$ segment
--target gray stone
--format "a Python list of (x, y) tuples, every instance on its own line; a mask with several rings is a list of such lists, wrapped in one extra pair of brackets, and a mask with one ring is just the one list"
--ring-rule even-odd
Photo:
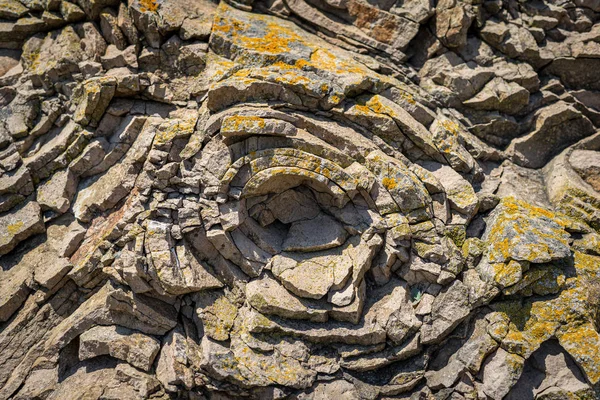
[(468, 287), (458, 280), (453, 282), (451, 286), (439, 294), (433, 302), (430, 322), (423, 324), (421, 342), (424, 344), (440, 342), (449, 333), (469, 314), (470, 311)]
[(596, 191), (600, 191), (600, 152), (588, 150), (574, 150), (569, 157), (569, 162), (575, 171)]
[(500, 348), (488, 358), (484, 364), (483, 369), (483, 385), (482, 389), (486, 395), (495, 400), (501, 400), (508, 394), (510, 390), (517, 382), (523, 370), (524, 361), (522, 357), (507, 352)]
[(79, 347), (79, 359), (83, 361), (95, 357), (106, 355), (125, 361), (137, 368), (147, 371), (151, 369), (155, 358), (159, 351), (160, 345), (157, 340), (149, 336), (118, 326), (97, 326), (86, 331), (80, 336)]
[(282, 246), (284, 251), (292, 251), (309, 252), (323, 250), (336, 247), (342, 245), (348, 236), (348, 234), (342, 226), (334, 219), (324, 214), (321, 214), (314, 218), (306, 221), (299, 221), (292, 223), (286, 238)]
[(592, 123), (569, 104), (562, 102), (558, 102), (535, 112), (535, 129), (524, 137), (514, 140), (507, 150), (515, 163), (528, 168), (539, 168), (549, 161), (551, 157), (555, 155), (570, 144), (592, 134), (594, 130)]
[(33, 235), (45, 232), (45, 227), (43, 222), (39, 204), (33, 201), (27, 201), (26, 203), (12, 210), (11, 213), (0, 216), (0, 255), (8, 254), (18, 243)]

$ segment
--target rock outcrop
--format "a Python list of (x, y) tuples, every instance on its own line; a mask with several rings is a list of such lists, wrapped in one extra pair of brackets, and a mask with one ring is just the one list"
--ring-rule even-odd
[(334, 0), (80, 0), (74, 1), (0, 0), (0, 366), (0, 400), (7, 399), (425, 399), (600, 399), (600, 3), (596, 1)]

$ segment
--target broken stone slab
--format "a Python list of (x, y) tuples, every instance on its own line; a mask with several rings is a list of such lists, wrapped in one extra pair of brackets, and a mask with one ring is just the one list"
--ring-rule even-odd
[(596, 191), (600, 192), (600, 152), (592, 150), (574, 150), (569, 157), (569, 163), (578, 174)]
[(158, 341), (151, 337), (129, 329), (118, 326), (97, 326), (88, 330), (80, 335), (79, 348), (79, 359), (82, 361), (103, 355), (107, 355), (127, 362), (137, 368), (147, 371), (151, 369), (155, 358), (159, 351), (160, 345)]
[(18, 265), (7, 271), (0, 272), (0, 321), (5, 322), (14, 314), (27, 298), (31, 290), (32, 269), (26, 265)]
[(551, 205), (546, 192), (546, 186), (544, 182), (544, 175), (542, 171), (521, 167), (507, 160), (502, 163), (501, 169), (502, 173), (496, 193), (500, 198), (507, 197), (512, 197), (526, 202), (535, 206), (549, 209)]
[(192, 371), (187, 367), (188, 361), (188, 351), (187, 339), (182, 328), (179, 326), (174, 329), (165, 337), (156, 368), (156, 377), (168, 391), (176, 393), (178, 386), (190, 389), (193, 384), (193, 378)]
[(74, 173), (70, 169), (66, 169), (54, 173), (52, 177), (42, 184), (38, 186), (37, 200), (43, 209), (49, 209), (59, 213), (65, 213), (69, 208), (77, 188), (78, 180)]
[(302, 253), (282, 253), (272, 258), (271, 269), (276, 278), (290, 291), (300, 297), (315, 299), (319, 299), (326, 295), (330, 289), (336, 291), (343, 288), (349, 280), (354, 287), (358, 286), (370, 264), (377, 247), (376, 243), (372, 245), (363, 241), (357, 236), (353, 236), (344, 246), (318, 252)]
[(126, 398), (134, 400), (142, 400), (156, 394), (164, 393), (158, 380), (153, 376), (138, 370), (125, 363), (116, 364), (110, 363), (96, 363), (91, 360), (76, 366), (71, 370), (72, 374), (52, 388), (51, 392), (47, 398), (51, 400), (74, 400), (81, 397), (96, 398), (102, 397), (111, 398)]
[(483, 385), (482, 389), (484, 393), (494, 400), (502, 400), (510, 390), (517, 382), (523, 370), (524, 363), (524, 359), (518, 355), (509, 353), (500, 347), (485, 362), (483, 368)]
[(75, 122), (84, 126), (90, 123), (97, 124), (108, 106), (116, 90), (116, 80), (112, 77), (101, 77), (97, 78), (92, 78), (84, 82), (76, 91), (74, 95), (74, 102), (78, 104), (73, 116)]
[(65, 215), (54, 220), (52, 224), (48, 225), (47, 230), (47, 236), (49, 245), (55, 250), (60, 257), (70, 257), (77, 249), (83, 240), (86, 232), (86, 228), (70, 215)]
[(18, 19), (22, 17), (28, 13), (29, 9), (19, 2), (15, 0), (5, 0), (0, 6), (0, 18), (7, 19)]
[(198, 320), (196, 322), (199, 331), (203, 330), (205, 335), (217, 341), (224, 341), (229, 339), (231, 329), (233, 328), (234, 322), (238, 314), (238, 307), (221, 291), (206, 291), (195, 294), (196, 313)]
[(8, 213), (0, 216), (0, 256), (6, 254), (16, 247), (18, 243), (33, 235), (45, 232), (45, 226), (43, 221), (40, 207), (37, 202), (31, 200), (12, 210)]
[(554, 156), (569, 145), (594, 133), (593, 124), (570, 104), (560, 101), (536, 111), (534, 130), (523, 137), (514, 140), (506, 150), (516, 164), (529, 168), (541, 168)]
[(380, 211), (386, 213), (398, 211), (398, 207), (406, 215), (412, 211), (424, 208), (430, 203), (431, 199), (425, 187), (419, 180), (413, 172), (409, 170), (403, 162), (397, 159), (388, 156), (380, 151), (373, 151), (367, 156), (365, 165), (371, 172), (377, 176), (379, 185), (378, 190), (385, 192), (392, 198), (390, 206), (386, 207)]
[(141, 168), (141, 162), (145, 159), (154, 138), (156, 132), (156, 128), (152, 123), (149, 119), (122, 161), (107, 172), (100, 176), (81, 183), (84, 187), (80, 189), (73, 205), (73, 211), (76, 218), (81, 221), (88, 222), (91, 218), (94, 212), (107, 210), (115, 206), (118, 202), (131, 193)]
[(469, 315), (471, 308), (469, 304), (469, 292), (468, 287), (461, 282), (456, 280), (446, 289), (439, 294), (435, 299), (432, 306), (431, 318), (428, 322), (424, 323), (421, 329), (421, 343), (425, 344), (438, 342), (442, 340), (465, 318)]
[(343, 244), (347, 238), (348, 234), (341, 224), (331, 217), (325, 214), (321, 214), (313, 219), (305, 221), (295, 221), (291, 226), (282, 247), (284, 251), (311, 252), (334, 248)]
[(107, 7), (102, 10), (100, 14), (100, 25), (103, 36), (107, 42), (113, 45), (118, 49), (121, 50), (125, 49), (127, 43), (125, 37), (123, 33), (120, 29), (118, 25), (117, 12), (112, 9)]
[(467, 41), (467, 32), (475, 16), (475, 12), (472, 7), (467, 3), (458, 2), (450, 0), (442, 0), (437, 4), (435, 16), (435, 33), (437, 37), (441, 39), (444, 44), (451, 48), (461, 48), (465, 46)]
[(33, 271), (33, 278), (36, 283), (49, 290), (53, 289), (73, 267), (68, 258), (59, 255), (48, 240), (44, 243), (40, 244), (29, 252), (23, 255), (19, 265), (29, 268)]
[(288, 136), (294, 136), (297, 131), (296, 127), (290, 123), (285, 121), (267, 118), (248, 116), (228, 116), (223, 119), (220, 132), (223, 137), (230, 141), (243, 139), (248, 136), (259, 135)]
[(482, 316), (476, 319), (467, 339), (457, 352), (453, 353), (448, 361), (447, 365), (437, 371), (430, 371), (425, 374), (428, 386), (435, 390), (453, 387), (466, 371), (470, 371), (473, 375), (478, 373), (485, 358), (499, 347), (499, 343), (487, 334), (486, 330), (489, 326), (488, 322)]
[(354, 385), (347, 381), (343, 380), (335, 380), (335, 381), (318, 384), (315, 389), (304, 397), (307, 400), (329, 399), (350, 400), (360, 400), (360, 395)]
[(516, 114), (524, 108), (529, 102), (529, 91), (518, 84), (514, 82), (507, 82), (501, 78), (494, 78), (484, 86), (482, 90), (473, 97), (463, 102), (463, 104), (474, 109), (483, 110), (499, 111), (511, 115)]
[[(449, 166), (428, 162), (422, 165), (435, 176), (444, 188), (451, 209), (455, 210), (461, 214), (463, 214), (467, 224), (478, 210), (479, 200), (474, 191), (471, 184)], [(459, 223), (460, 221), (455, 221)]]
[(227, 347), (206, 337), (202, 339), (201, 345), (202, 353), (202, 366), (210, 376), (230, 380), (242, 387), (265, 386), (271, 383), (298, 389), (305, 389), (312, 385), (316, 377), (316, 372), (304, 366), (298, 359), (284, 355), (281, 351), (260, 352), (250, 347), (238, 336), (233, 336), (231, 343), (231, 347)]
[(508, 197), (503, 199), (493, 212), (488, 222), (487, 227), (482, 239), (490, 244), (487, 257), (491, 263), (502, 263), (510, 260), (525, 261), (536, 263), (543, 263), (568, 257), (571, 253), (568, 244), (568, 234), (561, 225), (555, 222), (555, 214), (549, 211), (532, 206), (524, 202)]
[(563, 348), (554, 341), (547, 341), (527, 360), (522, 374), (520, 378), (505, 398), (509, 400), (514, 400), (531, 394), (542, 397), (549, 396), (549, 397), (590, 396), (594, 397), (593, 390), (587, 383), (581, 372), (568, 354)]
[(85, 14), (81, 8), (77, 6), (77, 5), (67, 1), (61, 1), (60, 6), (60, 11), (62, 16), (64, 20), (70, 23), (79, 21), (85, 19)]
[(273, 314), (284, 318), (301, 319), (324, 322), (327, 320), (327, 309), (323, 309), (317, 305), (303, 299), (301, 299), (288, 292), (283, 286), (273, 279), (266, 276), (264, 278), (249, 282), (246, 286), (246, 296), (250, 305), (263, 314)]
[(172, 294), (182, 294), (221, 287), (222, 283), (204, 266), (186, 246), (176, 244), (171, 232), (173, 225), (149, 219), (146, 226), (146, 232), (144, 236), (144, 246), (147, 254), (148, 268), (148, 273), (160, 286), (166, 292)]
[(419, 335), (417, 334), (404, 343), (394, 346), (389, 346), (384, 350), (380, 352), (364, 355), (343, 360), (340, 365), (349, 370), (360, 372), (372, 371), (389, 365), (395, 362), (407, 359), (417, 354), (421, 348), (419, 341)]

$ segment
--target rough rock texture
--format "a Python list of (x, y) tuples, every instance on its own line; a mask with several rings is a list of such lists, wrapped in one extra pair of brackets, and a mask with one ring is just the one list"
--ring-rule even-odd
[(0, 0), (0, 399), (270, 399), (551, 400), (600, 398), (600, 4), (593, 0), (535, 1), (497, 0), (220, 0)]

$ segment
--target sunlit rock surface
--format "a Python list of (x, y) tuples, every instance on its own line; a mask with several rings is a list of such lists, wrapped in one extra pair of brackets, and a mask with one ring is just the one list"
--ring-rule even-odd
[(600, 398), (600, 5), (597, 1), (329, 0), (191, 0), (0, 0), (0, 399), (294, 399), (551, 400)]

